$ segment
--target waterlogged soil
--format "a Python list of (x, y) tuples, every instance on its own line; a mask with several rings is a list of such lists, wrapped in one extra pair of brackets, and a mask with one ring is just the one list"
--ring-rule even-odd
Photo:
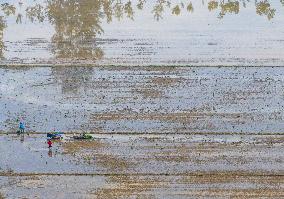
[(14, 135), (1, 135), (1, 158), (0, 167), (2, 172), (19, 173), (53, 173), (64, 174), (68, 173), (89, 174), (102, 174), (106, 175), (115, 174), (180, 174), (196, 172), (225, 172), (229, 171), (249, 173), (252, 172), (270, 174), (277, 174), (282, 172), (283, 156), (283, 143), (284, 139), (283, 135), (251, 135), (247, 136), (241, 135), (177, 135), (173, 134), (165, 135), (107, 135), (97, 134), (95, 140), (87, 141), (73, 140), (72, 135), (68, 135), (63, 141), (57, 141), (51, 149), (47, 149), (46, 139), (45, 135), (41, 134), (35, 135), (26, 135), (25, 137)]
[[(0, 198), (46, 198), (51, 192), (55, 198), (212, 198), (261, 198), (282, 198), (284, 187), (283, 153), (284, 149), (283, 120), (284, 69), (273, 67), (256, 67), (252, 68), (240, 67), (75, 67), (24, 67), (0, 67)], [(65, 131), (65, 139), (53, 143), (52, 149), (47, 149), (46, 132)], [(73, 133), (92, 132), (96, 139), (87, 141), (72, 139)], [(23, 135), (16, 135), (19, 119), (25, 121), (27, 134)]]
[[(173, 198), (283, 198), (283, 178), (276, 176), (250, 176), (228, 175), (196, 176), (173, 176), (169, 175), (165, 176), (131, 176), (120, 175), (108, 177), (98, 176), (50, 176), (42, 175), (40, 176), (8, 177), (4, 176), (0, 177), (0, 183), (1, 189), (8, 198), (51, 198), (46, 196), (52, 194), (52, 198), (96, 198), (100, 199), (113, 198), (164, 198), (168, 199)], [(16, 193), (14, 189), (18, 190)]]
[(55, 142), (51, 150), (47, 149), (45, 134), (19, 136), (15, 135), (1, 135), (1, 157), (5, 157), (0, 162), (0, 191), (5, 198), (44, 198), (51, 192), (55, 198), (163, 198), (229, 197), (236, 198), (242, 197), (251, 198), (267, 197), (276, 198), (283, 198), (284, 178), (283, 163), (284, 135), (278, 135), (177, 135), (173, 134), (163, 135), (110, 135), (94, 134), (95, 139), (87, 141), (73, 140), (71, 135), (66, 135), (65, 140), (60, 142)]
[[(0, 199), (7, 198), (172, 198), (284, 198), (284, 172), (283, 168), (284, 130), (284, 68), (273, 66), (283, 66), (284, 60), (283, 30), (284, 4), (282, 0), (231, 1), (215, 0), (170, 1), (158, 0), (149, 1), (145, 0), (35, 0), (31, 1), (7, 0), (0, 3), (0, 195)], [(46, 132), (65, 131), (65, 140), (54, 142), (51, 149), (47, 149)], [(96, 139), (87, 141), (72, 139), (73, 133), (91, 132)], [(15, 135), (20, 120), (24, 120), (28, 134)], [(248, 68), (244, 66), (267, 66)]]
[(14, 68), (4, 67), (0, 68), (0, 132), (16, 132), (19, 119), (25, 120), (27, 131), (32, 132), (48, 132), (52, 131), (75, 132), (113, 133), (172, 133), (183, 134), (200, 133), (274, 134), (283, 132), (284, 125), (283, 116), (284, 102), (283, 97), (284, 89), (284, 68), (260, 67), (246, 68), (242, 67), (135, 67), (76, 67), (20, 67)]

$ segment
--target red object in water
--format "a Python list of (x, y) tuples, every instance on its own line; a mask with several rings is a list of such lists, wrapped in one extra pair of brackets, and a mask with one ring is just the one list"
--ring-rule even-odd
[(49, 148), (52, 147), (52, 143), (51, 140), (48, 140), (47, 144), (49, 145)]

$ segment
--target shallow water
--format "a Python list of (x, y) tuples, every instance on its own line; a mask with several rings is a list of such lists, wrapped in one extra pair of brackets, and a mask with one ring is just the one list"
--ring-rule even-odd
[(60, 154), (59, 149), (59, 144), (56, 142), (51, 150), (47, 149), (46, 137), (45, 135), (39, 136), (32, 136), (25, 135), (24, 137), (15, 135), (11, 136), (5, 136), (1, 135), (0, 138), (1, 145), (0, 148), (0, 154), (1, 158), (0, 165), (1, 171), (10, 171), (20, 173), (26, 172), (43, 173), (48, 173), (53, 172), (57, 173), (70, 172), (74, 172), (79, 171), (84, 172), (84, 167), (75, 163), (77, 162), (72, 163), (71, 159), (69, 159)]
[[(280, 177), (260, 176), (230, 176), (228, 177), (222, 176), (213, 177), (203, 176), (118, 176), (105, 178), (101, 176), (43, 176), (32, 177), (0, 177), (0, 191), (8, 198), (45, 198), (50, 195), (57, 198), (97, 198), (101, 199), (110, 198), (158, 198), (165, 199), (180, 198), (184, 199), (193, 198), (214, 198), (253, 197), (280, 198), (283, 194), (283, 182)], [(13, 191), (17, 188), (17, 192)]]
[(230, 65), (253, 66), (258, 65), (283, 66), (284, 48), (283, 42), (284, 34), (282, 26), (284, 20), (283, 3), (279, 0), (260, 0), (248, 2), (243, 0), (225, 1), (214, 0), (170, 1), (159, 0), (151, 1), (140, 0), (122, 1), (85, 0), (81, 1), (45, 0), (27, 1), (5, 0), (1, 6), (0, 36), (1, 64), (53, 64), (58, 65), (62, 64), (121, 65), (204, 65)]
[(283, 116), (283, 81), (284, 69), (268, 67), (264, 68), (247, 68), (221, 67), (181, 68), (163, 67), (159, 68), (151, 67), (147, 68), (91, 67), (28, 67), (10, 68), (2, 67), (0, 73), (0, 130), (6, 132), (16, 132), (19, 118), (26, 122), (27, 131), (43, 132), (56, 131), (74, 132), (91, 131), (99, 133), (193, 133), (254, 133), (269, 134), (282, 133), (284, 127)]
[[(173, 198), (226, 198), (253, 197), (279, 198), (283, 196), (283, 146), (284, 68), (257, 67), (247, 68), (243, 66), (283, 66), (284, 61), (283, 0), (258, 0), (249, 2), (244, 0), (194, 0), (190, 1), (142, 0), (3, 0), (0, 4), (0, 82), (0, 198)], [(67, 135), (64, 141), (53, 143), (52, 150), (47, 148), (45, 132), (64, 131)], [(96, 133), (93, 141), (76, 141), (71, 138), (73, 132), (90, 132)], [(22, 136), (16, 135), (19, 120), (23, 120), (30, 134)]]
[(70, 135), (65, 141), (54, 142), (51, 150), (47, 148), (45, 133), (38, 135), (25, 135), (25, 138), (15, 135), (1, 135), (0, 140), (1, 144), (0, 149), (1, 160), (0, 161), (0, 175), (16, 174), (21, 175), (44, 174), (53, 174), (76, 175), (84, 174), (95, 175), (115, 175), (119, 174), (140, 175), (174, 175), (204, 173), (215, 173), (234, 172), (260, 174), (279, 174), (283, 173), (282, 163), (283, 165), (283, 135), (201, 135), (190, 135), (190, 136), (170, 134), (171, 135), (103, 135), (95, 134), (95, 141), (85, 141), (73, 140)]
[(44, 198), (48, 195), (58, 198), (135, 198), (139, 197), (166, 198), (194, 198), (202, 196), (206, 198), (219, 197), (225, 198), (243, 196), (267, 197), (278, 198), (283, 195), (283, 135), (193, 135), (189, 136), (172, 134), (164, 135), (95, 135), (96, 139), (92, 141), (82, 141), (67, 139), (61, 143), (54, 143), (52, 156), (48, 151), (44, 133), (40, 135), (25, 135), (24, 139), (15, 135), (0, 135), (0, 195), (10, 198)]

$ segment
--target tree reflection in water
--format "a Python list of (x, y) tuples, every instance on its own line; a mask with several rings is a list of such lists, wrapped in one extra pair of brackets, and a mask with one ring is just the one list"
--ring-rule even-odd
[(3, 16), (1, 16), (0, 19), (0, 59), (1, 59), (5, 58), (3, 56), (5, 48), (5, 47), (3, 39), (4, 30), (6, 26), (4, 19), (3, 21)]
[(56, 83), (60, 85), (61, 85), (61, 93), (67, 96), (72, 96), (85, 95), (89, 88), (89, 84), (91, 80), (91, 77), (93, 73), (94, 69), (93, 67), (78, 67), (74, 66), (66, 67), (59, 67), (55, 66), (57, 67), (52, 67), (52, 75), (57, 82)]
[(101, 34), (103, 30), (100, 25), (101, 23), (101, 1), (79, 0), (61, 1), (63, 0), (53, 0), (48, 2), (47, 11), (48, 9), (48, 18), (50, 22), (55, 28), (55, 33), (52, 38), (52, 43), (55, 45), (52, 47), (52, 51), (56, 56), (58, 58), (66, 58), (95, 59), (99, 59), (104, 55), (101, 49), (95, 46), (95, 41), (97, 34)]
[[(43, 22), (46, 20), (54, 26), (55, 32), (51, 40), (52, 44), (51, 51), (57, 59), (63, 59), (67, 58), (78, 59), (98, 60), (103, 57), (103, 50), (97, 46), (96, 39), (99, 34), (103, 33), (103, 29), (101, 26), (103, 19), (110, 23), (115, 18), (119, 20), (126, 18), (134, 20), (135, 14), (137, 15), (139, 10), (146, 9), (146, 4), (151, 4), (150, 12), (153, 14), (153, 18), (158, 21), (162, 19), (165, 12), (169, 12), (173, 15), (180, 15), (184, 12), (193, 13), (195, 1), (181, 0), (180, 2), (167, 0), (155, 0), (154, 2), (149, 0), (35, 0), (34, 4), (29, 6), (25, 9), (24, 16), (31, 22)], [(238, 14), (241, 8), (246, 8), (248, 4), (255, 4), (256, 15), (265, 16), (270, 21), (275, 15), (276, 9), (272, 8), (269, 0), (256, 0), (252, 2), (248, 0), (203, 0), (203, 5), (210, 11), (218, 12), (217, 16), (220, 20), (228, 14)], [(3, 37), (3, 32), (7, 25), (6, 18), (14, 15), (16, 23), (22, 23), (23, 14), (16, 10), (22, 6), (22, 1), (17, 5), (6, 3), (1, 3), (0, 24), (0, 58), (4, 59), (3, 55), (5, 48)], [(284, 0), (280, 0), (280, 4), (284, 5)]]

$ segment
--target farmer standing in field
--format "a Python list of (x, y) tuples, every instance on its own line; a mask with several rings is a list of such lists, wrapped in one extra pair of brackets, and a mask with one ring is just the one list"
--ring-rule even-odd
[(25, 125), (23, 121), (22, 120), (19, 124), (19, 127), (20, 133), (24, 133), (25, 131)]
[(52, 143), (51, 139), (48, 139), (47, 145), (48, 143), (48, 148), (51, 148), (52, 147)]

